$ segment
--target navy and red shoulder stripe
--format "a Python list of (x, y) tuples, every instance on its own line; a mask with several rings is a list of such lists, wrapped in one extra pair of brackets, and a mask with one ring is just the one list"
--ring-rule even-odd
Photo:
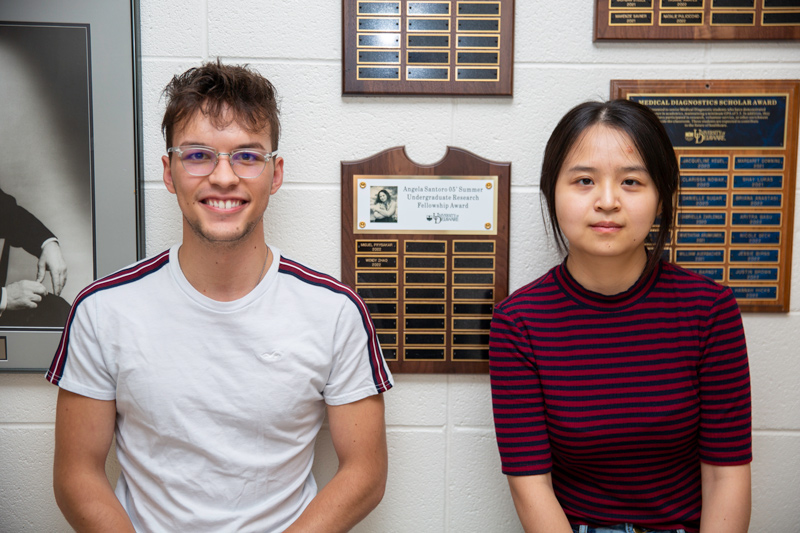
[(52, 383), (58, 385), (62, 377), (68, 355), (67, 350), (73, 320), (78, 306), (88, 297), (98, 292), (130, 283), (146, 276), (160, 269), (169, 262), (170, 251), (167, 250), (151, 258), (141, 261), (98, 280), (89, 285), (78, 294), (73, 303), (59, 344), (52, 363), (45, 377)]
[(368, 311), (366, 305), (353, 289), (330, 276), (313, 270), (301, 264), (280, 256), (279, 272), (290, 275), (304, 282), (327, 289), (345, 296), (355, 304), (359, 311), (365, 329), (368, 335), (368, 345), (370, 364), (374, 382), (378, 392), (386, 392), (391, 386), (388, 375), (380, 349), (375, 328)]

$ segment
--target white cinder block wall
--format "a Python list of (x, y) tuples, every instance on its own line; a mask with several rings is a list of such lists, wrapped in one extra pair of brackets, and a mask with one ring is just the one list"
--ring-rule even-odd
[[(288, 256), (331, 274), (339, 274), (339, 161), (360, 159), (392, 146), (404, 145), (415, 162), (427, 164), (439, 161), (448, 145), (462, 147), (488, 159), (512, 162), (510, 290), (537, 277), (558, 260), (546, 238), (539, 208), (538, 177), (544, 145), (557, 120), (572, 106), (587, 99), (607, 99), (610, 79), (719, 79), (800, 78), (800, 45), (787, 42), (666, 42), (592, 43), (593, 2), (578, 0), (551, 2), (517, 0), (516, 12), (514, 98), (342, 98), (341, 93), (341, 0), (176, 0), (169, 2), (141, 0), (146, 223), (148, 255), (158, 252), (180, 238), (180, 216), (174, 200), (162, 186), (160, 156), (165, 150), (159, 130), (163, 105), (159, 93), (171, 76), (205, 59), (220, 57), (227, 62), (250, 63), (274, 82), (282, 97), (283, 135), (279, 149), (286, 160), (284, 186), (273, 199), (267, 213), (268, 239)], [(397, 387), (386, 395), (390, 470), (387, 494), (378, 509), (355, 529), (359, 532), (521, 532), (502, 474), (494, 441), (487, 376), (396, 375)], [(753, 514), (750, 531), (796, 532), (800, 509), (800, 349), (800, 229), (795, 231), (792, 313), (784, 314), (749, 314), (744, 317), (751, 361), (754, 413)], [(0, 532), (69, 532), (55, 504), (51, 484), (55, 389), (40, 376), (0, 374)], [(322, 484), (332, 476), (337, 465), (327, 432), (322, 431), (315, 470)], [(800, 200), (795, 199), (796, 228), (800, 228)]]

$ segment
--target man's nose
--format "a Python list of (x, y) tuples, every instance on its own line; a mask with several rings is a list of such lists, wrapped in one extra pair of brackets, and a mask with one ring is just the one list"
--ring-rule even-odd
[(219, 153), (217, 157), (217, 164), (214, 169), (214, 170), (209, 176), (209, 181), (224, 187), (225, 186), (229, 186), (238, 182), (239, 178), (233, 170), (231, 158), (229, 153)]

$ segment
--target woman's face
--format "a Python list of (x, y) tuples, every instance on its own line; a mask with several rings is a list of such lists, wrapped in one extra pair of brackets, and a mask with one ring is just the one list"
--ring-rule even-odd
[(643, 253), (645, 241), (659, 209), (658, 192), (632, 139), (624, 132), (600, 124), (589, 128), (580, 136), (564, 161), (556, 182), (555, 193), (556, 216), (560, 227), (569, 244), (569, 255), (576, 260), (590, 260), (601, 257), (618, 257), (622, 259)]
[(378, 200), (383, 203), (385, 203), (388, 201), (388, 197), (386, 193), (384, 191), (380, 191), (378, 194)]

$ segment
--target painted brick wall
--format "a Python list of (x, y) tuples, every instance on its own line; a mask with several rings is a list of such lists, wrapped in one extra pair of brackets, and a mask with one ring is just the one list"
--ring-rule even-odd
[[(273, 81), (282, 97), (283, 137), (279, 148), (285, 160), (285, 184), (269, 205), (266, 224), (269, 240), (288, 256), (336, 276), (339, 271), (339, 161), (360, 159), (392, 146), (405, 145), (411, 158), (424, 165), (439, 161), (448, 145), (464, 148), (491, 160), (512, 161), (510, 290), (515, 289), (543, 273), (559, 259), (545, 237), (539, 207), (538, 176), (542, 152), (549, 133), (566, 110), (585, 99), (607, 99), (610, 79), (679, 79), (800, 78), (800, 43), (776, 42), (702, 43), (680, 42), (592, 43), (593, 1), (516, 2), (514, 98), (342, 98), (341, 93), (341, 2), (337, 0), (280, 1), (232, 0), (141, 0), (146, 221), (148, 255), (159, 252), (180, 238), (180, 213), (161, 181), (163, 142), (159, 130), (163, 105), (159, 93), (171, 76), (206, 59), (220, 57), (227, 62), (250, 63)], [(521, 532), (502, 474), (493, 435), (487, 376), (396, 376), (397, 387), (386, 395), (390, 469), (388, 492), (378, 509), (355, 529), (359, 532)], [(750, 531), (796, 532), (800, 480), (800, 355), (797, 348), (800, 314), (800, 232), (795, 232), (792, 312), (785, 314), (744, 315), (752, 370), (754, 414), (753, 515)], [(70, 531), (53, 502), (51, 483), (55, 391), (40, 375), (0, 375), (0, 532)], [(328, 434), (324, 430), (318, 443), (315, 471), (322, 484), (332, 476), (337, 465)], [(112, 459), (108, 471), (117, 472)]]

